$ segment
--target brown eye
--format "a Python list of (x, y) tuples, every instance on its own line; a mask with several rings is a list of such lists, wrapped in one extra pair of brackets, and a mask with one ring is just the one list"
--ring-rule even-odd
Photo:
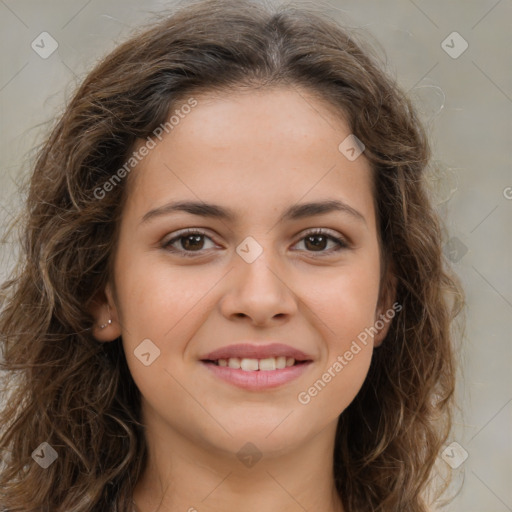
[(325, 249), (328, 241), (328, 237), (324, 235), (308, 235), (305, 239), (305, 245), (307, 248), (315, 251)]
[(195, 230), (189, 230), (180, 234), (165, 242), (162, 246), (165, 249), (171, 252), (178, 253), (186, 257), (196, 255), (192, 253), (200, 253), (210, 248), (205, 248), (205, 239), (211, 240), (211, 238), (203, 232)]
[(193, 250), (202, 248), (204, 244), (204, 240), (202, 240), (204, 235), (197, 234), (195, 235), (190, 235), (182, 236), (177, 240), (181, 240), (181, 246), (186, 250)]
[[(305, 242), (304, 243), (307, 252), (311, 252), (331, 254), (331, 253), (336, 252), (348, 247), (348, 243), (343, 239), (327, 233), (323, 229), (308, 233), (300, 240)], [(327, 250), (329, 240), (335, 243), (334, 248)]]

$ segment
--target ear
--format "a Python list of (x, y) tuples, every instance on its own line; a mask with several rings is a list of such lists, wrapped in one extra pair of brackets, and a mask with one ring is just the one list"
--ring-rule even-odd
[(101, 342), (108, 342), (117, 339), (121, 334), (121, 327), (119, 321), (118, 313), (115, 304), (110, 283), (106, 285), (105, 289), (100, 291), (91, 302), (89, 307), (89, 311), (92, 315), (95, 321), (92, 327), (92, 333), (95, 339)]
[(382, 282), (382, 286), (380, 291), (380, 295), (375, 314), (375, 320), (374, 324), (378, 331), (374, 337), (374, 347), (379, 347), (387, 335), (391, 324), (392, 319), (401, 308), (400, 304), (395, 308), (397, 280), (394, 270), (393, 264), (389, 264), (386, 275)]

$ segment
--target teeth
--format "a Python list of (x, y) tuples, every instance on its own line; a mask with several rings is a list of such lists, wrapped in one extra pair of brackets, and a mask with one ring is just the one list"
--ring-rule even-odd
[(254, 371), (259, 369), (258, 366), (259, 366), (258, 361), (257, 359), (253, 359), (243, 358), (242, 360), (241, 358), (240, 366), (242, 370), (250, 371)]
[(241, 360), (238, 358), (230, 358), (227, 362), (228, 367), (236, 369), (240, 369), (241, 368), (240, 364)]
[(280, 356), (278, 357), (272, 357), (263, 359), (245, 358), (239, 358), (219, 359), (217, 362), (218, 366), (227, 367), (235, 369), (241, 369), (247, 371), (254, 371), (258, 370), (263, 371), (270, 371), (292, 366), (295, 364), (295, 359), (291, 357)]
[(264, 371), (275, 370), (276, 368), (276, 359), (272, 357), (268, 358), (259, 360), (259, 369)]
[(287, 359), (285, 356), (281, 356), (276, 358), (276, 368), (278, 369), (282, 369), (286, 367), (287, 365)]

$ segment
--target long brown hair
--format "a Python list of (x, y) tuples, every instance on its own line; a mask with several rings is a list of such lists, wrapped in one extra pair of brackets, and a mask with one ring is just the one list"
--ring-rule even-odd
[[(444, 229), (429, 196), (425, 176), (431, 155), (426, 134), (409, 99), (383, 69), (371, 49), (333, 21), (307, 8), (267, 7), (245, 0), (208, 0), (191, 3), (152, 23), (104, 58), (87, 76), (52, 129), (35, 160), (23, 217), (20, 262), (3, 288), (0, 324), (5, 372), (0, 433), (0, 502), (7, 510), (73, 512), (116, 510), (130, 512), (132, 492), (147, 463), (146, 444), (140, 418), (140, 394), (129, 373), (120, 340), (99, 344), (91, 334), (92, 317), (87, 306), (109, 280), (118, 224), (125, 198), (126, 179), (120, 179), (99, 198), (98, 190), (126, 163), (138, 143), (167, 121), (172, 108), (195, 93), (281, 85), (306, 89), (347, 117), (353, 133), (364, 143), (372, 169), (381, 248), (397, 279), (396, 299), (402, 307), (381, 347), (375, 350), (368, 375), (360, 392), (339, 418), (333, 461), (335, 484), (347, 512), (364, 510), (422, 512), (428, 510), (425, 496), (437, 456), (450, 431), (455, 380), (453, 321), (464, 306), (464, 295), (457, 278), (450, 270), (441, 252)], [(30, 456), (45, 441), (59, 454), (53, 464), (43, 470)]]

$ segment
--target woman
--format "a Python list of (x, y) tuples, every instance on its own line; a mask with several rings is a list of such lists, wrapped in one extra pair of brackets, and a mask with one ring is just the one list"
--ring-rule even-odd
[(88, 75), (52, 131), (35, 164), (30, 184), (20, 267), (4, 287), (6, 301), (0, 320), (3, 336), (4, 369), (8, 372), (0, 445), (5, 463), (0, 475), (0, 500), (5, 510), (98, 511), (215, 511), (219, 510), (426, 511), (430, 505), (429, 485), (436, 458), (450, 430), (455, 371), (450, 324), (462, 308), (463, 292), (441, 256), (442, 226), (428, 199), (424, 174), (429, 160), (429, 143), (410, 101), (381, 69), (372, 54), (335, 23), (303, 9), (269, 9), (246, 1), (208, 0), (189, 4), (118, 47)]

